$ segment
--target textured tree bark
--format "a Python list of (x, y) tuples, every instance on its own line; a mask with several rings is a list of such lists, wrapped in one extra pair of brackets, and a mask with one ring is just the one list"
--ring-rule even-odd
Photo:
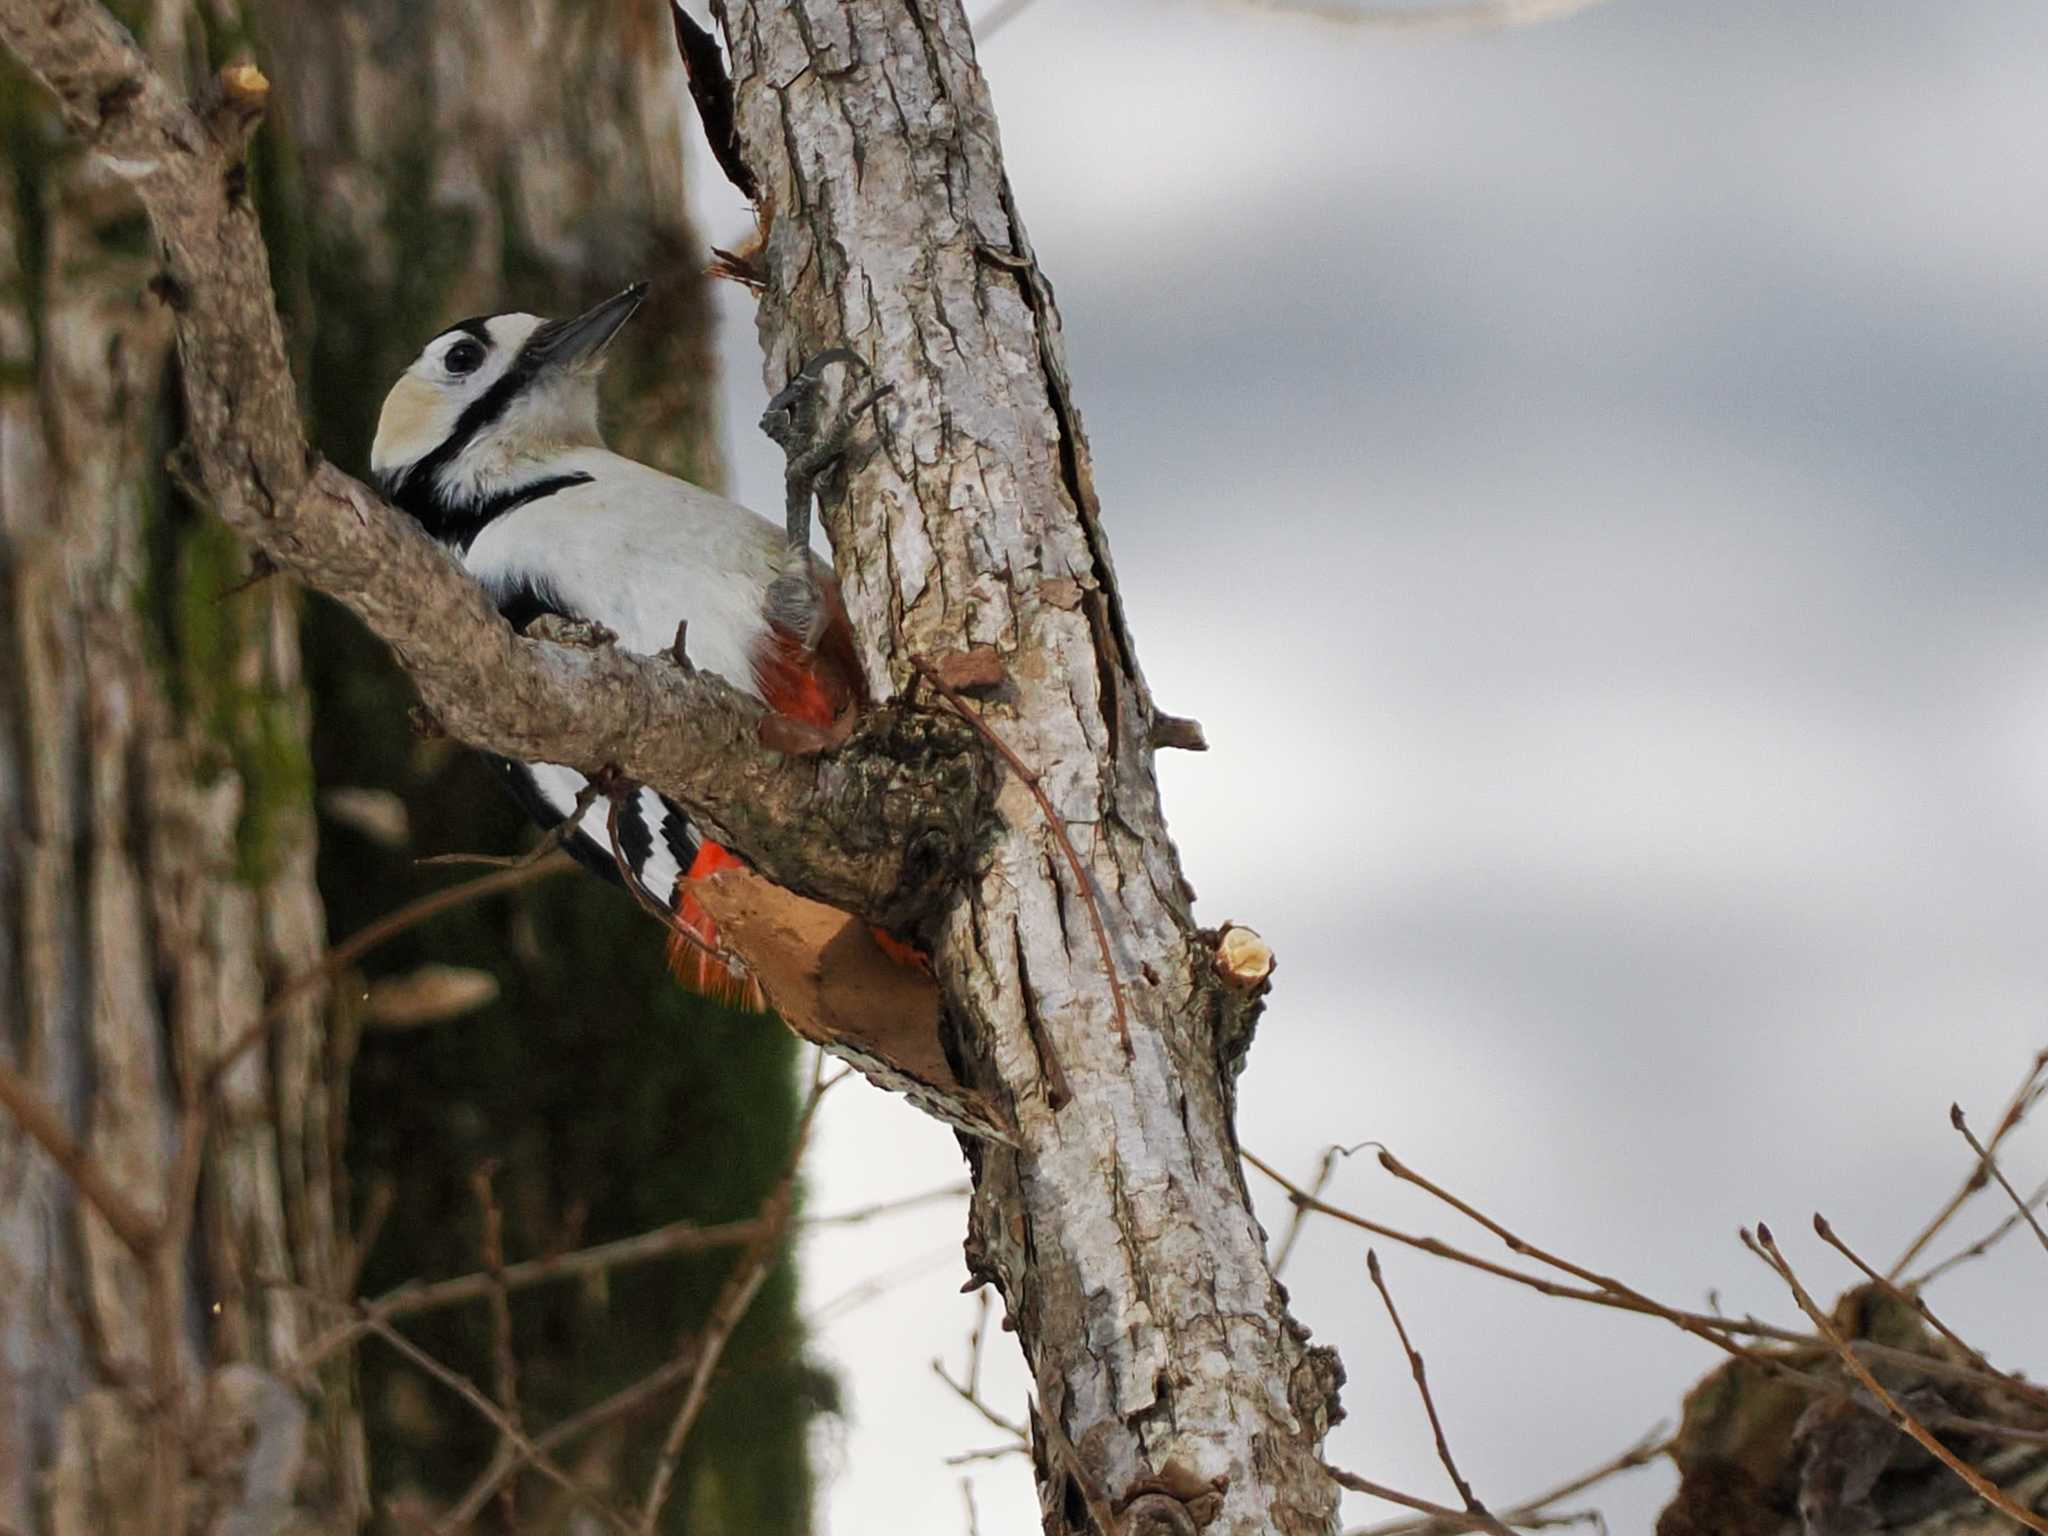
[[(1214, 976), (1214, 936), (1198, 932), (1160, 805), (1152, 763), (1153, 708), (1125, 625), (1062, 356), (1059, 320), (1005, 182), (994, 115), (959, 0), (737, 0), (725, 7), (741, 151), (770, 211), (761, 324), (771, 386), (823, 348), (850, 344), (895, 393), (886, 441), (826, 513), (849, 608), (877, 688), (904, 690), (917, 657), (993, 645), (1010, 675), (988, 721), (1032, 768), (1081, 853), (1114, 949), (1118, 976), (1105, 976), (1083, 893), (1026, 785), (1011, 776), (998, 794), (999, 831), (971, 878), (927, 932), (973, 1082), (1012, 1106), (1024, 1150), (992, 1147), (979, 1154), (969, 1264), (1005, 1298), (1040, 1394), (1039, 1483), (1048, 1533), (1107, 1528), (1306, 1533), (1332, 1528), (1337, 1494), (1318, 1457), (1342, 1375), (1332, 1354), (1309, 1346), (1271, 1275), (1238, 1168), (1230, 1087), (1252, 1017)], [(1127, 1004), (1131, 1055), (1119, 1043), (1116, 990)]]
[[(152, 1222), (169, 1213), (182, 1102), (206, 1064), (262, 1014), (270, 982), (318, 962), (325, 928), (314, 884), (311, 791), (294, 598), (279, 588), (219, 599), (240, 561), (230, 535), (173, 493), (165, 478), (170, 315), (137, 299), (154, 270), (132, 191), (111, 170), (63, 144), (55, 113), (12, 67), (0, 65), (0, 112), (11, 182), (0, 208), (0, 901), (0, 1056), (29, 1080), (129, 1202)], [(213, 1438), (184, 1445), (177, 1477), (192, 1518), (223, 1530), (268, 1530), (297, 1504), (310, 1529), (348, 1530), (366, 1507), (350, 1395), (338, 1377), (306, 1403), (270, 1373), (312, 1332), (304, 1300), (256, 1275), (323, 1288), (334, 1275), (335, 1071), (311, 1000), (283, 1011), (269, 1052), (245, 1056), (224, 1083), (188, 1241), (163, 1264), (169, 1308), (152, 1316), (142, 1265), (10, 1119), (0, 1116), (0, 1528), (19, 1533), (154, 1532), (152, 1362), (169, 1362), (174, 1410)], [(184, 56), (188, 15), (168, 0), (151, 17), (165, 67)]]

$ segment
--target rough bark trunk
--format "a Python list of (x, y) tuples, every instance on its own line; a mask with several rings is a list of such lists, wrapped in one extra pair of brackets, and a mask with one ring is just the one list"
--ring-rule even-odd
[[(233, 537), (169, 486), (161, 464), (173, 430), (169, 315), (139, 297), (156, 268), (132, 189), (63, 140), (55, 111), (11, 68), (0, 69), (0, 113), (13, 180), (0, 204), (0, 1007), (0, 1055), (31, 1082), (129, 1202), (151, 1221), (169, 1213), (180, 1113), (200, 1068), (261, 1015), (270, 983), (316, 963), (322, 950), (295, 598), (279, 587), (221, 599), (241, 562)], [(0, 1121), (0, 1526), (20, 1533), (153, 1532), (151, 1370), (170, 1366), (176, 1411), (215, 1439), (183, 1446), (181, 1480), (194, 1522), (226, 1531), (300, 1508), (318, 1529), (349, 1530), (365, 1506), (350, 1395), (339, 1378), (317, 1394), (311, 1423), (301, 1399), (270, 1374), (310, 1332), (304, 1300), (258, 1275), (324, 1289), (339, 1261), (333, 1214), (336, 1064), (311, 1001), (283, 1011), (269, 1052), (246, 1055), (223, 1085), (189, 1239), (163, 1263), (165, 1308), (152, 1316), (143, 1266), (11, 1120)], [(164, 0), (144, 28), (165, 68), (185, 57), (197, 20)]]
[[(1005, 181), (994, 115), (959, 0), (737, 0), (725, 8), (741, 151), (770, 211), (761, 324), (771, 386), (825, 347), (850, 344), (894, 391), (884, 446), (825, 510), (850, 611), (878, 690), (902, 692), (919, 657), (993, 645), (1010, 677), (987, 719), (1032, 769), (1079, 850), (1115, 954), (1116, 977), (1105, 975), (1084, 891), (1026, 784), (1011, 775), (998, 795), (999, 829), (971, 878), (927, 931), (971, 1081), (1011, 1106), (1024, 1149), (980, 1152), (968, 1260), (1004, 1297), (1039, 1390), (1038, 1473), (1047, 1532), (1146, 1529), (1306, 1533), (1332, 1529), (1337, 1493), (1318, 1456), (1342, 1372), (1289, 1315), (1242, 1184), (1232, 1124), (1232, 1083), (1253, 1010), (1219, 983), (1164, 824), (1153, 769), (1153, 709), (1121, 610), (1062, 354), (1058, 317)], [(1128, 1010), (1130, 1053), (1119, 1042), (1117, 990)]]
[[(20, 1065), (145, 1219), (161, 1215), (184, 1088), (261, 1014), (267, 985), (312, 966), (321, 948), (296, 597), (279, 581), (222, 601), (246, 565), (233, 536), (169, 487), (162, 460), (178, 439), (170, 306), (144, 296), (163, 268), (124, 167), (65, 142), (54, 105), (11, 69), (0, 80), (10, 195), (0, 206), (0, 614), (0, 1059)], [(622, 18), (574, 0), (526, 5), (514, 26), (486, 0), (277, 0), (193, 9), (124, 7), (165, 75), (248, 48), (282, 81), (289, 112), (250, 154), (247, 183), (275, 258), (279, 304), (323, 447), (360, 463), (382, 388), (432, 330), (463, 309), (556, 308), (652, 272), (666, 279), (617, 358), (612, 435), (638, 455), (715, 485), (706, 295), (685, 222), (675, 63), (663, 13)], [(404, 1178), (370, 1283), (478, 1263), (471, 1169), (493, 1156), (513, 1256), (672, 1222), (750, 1216), (779, 1172), (796, 1111), (787, 1037), (692, 1006), (666, 985), (658, 935), (595, 883), (562, 881), (385, 951), (392, 965), (462, 958), (505, 975), (504, 1000), (454, 1030), (375, 1039), (361, 1185)], [(306, 1447), (304, 1398), (257, 1370), (289, 1359), (308, 1332), (303, 1301), (277, 1279), (328, 1293), (358, 1256), (339, 1253), (333, 1223), (345, 1072), (309, 1002), (229, 1078), (173, 1311), (191, 1429), (190, 1528), (269, 1532), (296, 1486), (302, 1520), (351, 1531), (370, 1513), (350, 1368), (331, 1367)], [(153, 1325), (139, 1266), (56, 1166), (0, 1115), (0, 1530), (31, 1536), (102, 1531), (162, 1534), (151, 1494)], [(344, 618), (315, 614), (326, 770), (407, 794), (434, 847), (323, 852), (337, 923), (351, 932), (420, 884), (416, 852), (515, 845), (511, 803), (451, 745), (418, 743), (404, 723), (404, 681)], [(794, 1533), (809, 1525), (806, 1425), (832, 1388), (802, 1361), (788, 1264), (770, 1276), (690, 1445), (665, 1528)], [(703, 1319), (730, 1256), (685, 1258), (598, 1290), (522, 1296), (513, 1309), (528, 1410), (555, 1418), (619, 1385)], [(443, 1493), (468, 1481), (492, 1447), (468, 1413), (442, 1414), (380, 1355), (364, 1364), (380, 1487)], [(659, 1424), (598, 1436), (578, 1465), (593, 1484), (640, 1476)], [(472, 1318), (415, 1323), (436, 1351), (487, 1380), (489, 1344)]]

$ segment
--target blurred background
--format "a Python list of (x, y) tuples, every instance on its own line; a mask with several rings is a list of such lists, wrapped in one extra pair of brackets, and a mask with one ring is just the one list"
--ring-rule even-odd
[[(1163, 707), (1202, 719), (1213, 750), (1161, 756), (1167, 807), (1206, 921), (1251, 922), (1279, 952), (1277, 984), (1242, 1086), (1243, 1142), (1305, 1183), (1326, 1144), (1374, 1138), (1520, 1232), (1674, 1304), (1796, 1319), (1782, 1287), (1735, 1242), (1737, 1224), (1769, 1219), (1817, 1291), (1849, 1279), (1805, 1227), (1815, 1207), (1881, 1266), (1899, 1252), (1970, 1167), (1946, 1114), (1955, 1099), (1987, 1130), (2048, 1030), (2048, 385), (2046, 12), (2016, 1), (1618, 0), (1542, 26), (1444, 36), (1189, 0), (1035, 0), (982, 43), (1018, 202), (1063, 308), (1075, 382), (1142, 660)], [(832, 1532), (966, 1530), (959, 1475), (973, 1478), (984, 1536), (1038, 1529), (1022, 1459), (943, 1467), (942, 1458), (1003, 1440), (931, 1375), (930, 1357), (966, 1358), (957, 1204), (811, 1238), (801, 1278), (848, 1411), (823, 1425), (821, 1505)], [(1466, 1475), (1496, 1506), (1600, 1462), (1662, 1419), (1717, 1356), (1664, 1324), (1575, 1308), (1381, 1245)], [(1397, 1488), (1452, 1499), (1354, 1232), (1312, 1222), (1286, 1272), (1298, 1314), (1350, 1369), (1332, 1459)], [(814, 1210), (843, 1209), (960, 1177), (950, 1134), (858, 1083), (828, 1099), (809, 1175)], [(2017, 1242), (1942, 1282), (1936, 1306), (2003, 1364), (2048, 1367), (2041, 1253)], [(763, 396), (749, 300), (719, 289), (728, 461), (741, 499), (773, 505), (780, 459), (751, 428)], [(1339, 1167), (1330, 1199), (1502, 1258), (1498, 1245), (1359, 1157)], [(1673, 1479), (1659, 1466), (1598, 1493), (1615, 1531), (1648, 1531)], [(707, 240), (739, 239), (744, 212), (702, 169), (692, 180)], [(1024, 1380), (1007, 1337), (992, 1340), (992, 1398), (1019, 1413)], [(2011, 1143), (2014, 1176), (2048, 1174), (2048, 1126)], [(1953, 1228), (1958, 1244), (2000, 1216), (1994, 1191)], [(1260, 1212), (1277, 1238), (1289, 1209), (1264, 1186)], [(1351, 1495), (1354, 1522), (1397, 1513)]]
[[(1851, 1278), (1805, 1227), (1815, 1208), (1880, 1265), (1897, 1255), (1972, 1165), (1946, 1118), (1956, 1100), (1987, 1134), (2048, 1029), (2048, 380), (2046, 11), (2022, 0), (1500, 0), (1546, 24), (1449, 32), (1400, 3), (1310, 18), (1275, 0), (985, 0), (983, 42), (1017, 199), (1058, 297), (1127, 609), (1161, 706), (1204, 721), (1213, 750), (1159, 762), (1201, 919), (1255, 925), (1281, 963), (1240, 1096), (1244, 1145), (1305, 1182), (1330, 1144), (1375, 1140), (1526, 1236), (1675, 1305), (1797, 1316), (1734, 1230), (1765, 1218), (1823, 1296)], [(348, 617), (250, 569), (248, 553), (164, 466), (185, 425), (168, 307), (140, 298), (161, 265), (130, 186), (70, 140), (42, 93), (0, 65), (0, 977), (0, 1052), (152, 1209), (178, 1140), (178, 1083), (251, 1024), (266, 1042), (226, 1079), (174, 1307), (193, 1358), (295, 1370), (331, 1298), (755, 1212), (788, 1165), (801, 1055), (786, 1032), (685, 999), (664, 976), (655, 932), (597, 880), (557, 878), (447, 911), (313, 989), (323, 947), (467, 876), (421, 858), (515, 851), (533, 837), (481, 758), (408, 727), (409, 684)], [(277, 90), (248, 166), (310, 433), (337, 464), (362, 469), (378, 401), (424, 339), (463, 314), (566, 313), (649, 273), (662, 278), (611, 365), (608, 430), (621, 449), (771, 508), (781, 495), (747, 293), (703, 278), (703, 245), (738, 245), (751, 221), (702, 154), (661, 0), (121, 0), (156, 65), (187, 86), (248, 52)], [(1038, 1529), (1030, 1476), (1002, 1439), (932, 1373), (968, 1357), (960, 1197), (944, 1195), (782, 1246), (715, 1376), (660, 1529), (697, 1536), (967, 1532), (966, 1478), (984, 1536)], [(1467, 1476), (1498, 1507), (1607, 1459), (1662, 1422), (1719, 1357), (1660, 1322), (1585, 1311), (1384, 1245), (1381, 1254)], [(117, 1468), (122, 1420), (81, 1431), (71, 1405), (134, 1378), (152, 1351), (138, 1283), (52, 1163), (0, 1134), (0, 1356), (30, 1366), (0, 1373), (0, 1525), (40, 1536), (57, 1458)], [(411, 1345), (499, 1391), (509, 1357), (529, 1426), (556, 1425), (692, 1350), (735, 1261), (720, 1249), (520, 1291), (501, 1326), (482, 1305), (408, 1316)], [(471, 1408), (374, 1340), (311, 1381), (306, 1500), (396, 1532), (470, 1488), (497, 1437)], [(1285, 1272), (1297, 1314), (1350, 1370), (1332, 1459), (1393, 1487), (1451, 1498), (1356, 1232), (1309, 1224)], [(829, 1097), (805, 1173), (804, 1214), (829, 1218), (961, 1183), (952, 1133), (856, 1080)], [(2022, 1236), (1940, 1282), (1939, 1310), (1998, 1363), (2048, 1370), (2041, 1253)], [(1330, 1200), (1504, 1258), (1490, 1239), (1361, 1157), (1336, 1165)], [(588, 1487), (637, 1498), (669, 1418), (664, 1410), (577, 1439), (569, 1469)], [(1673, 1482), (1659, 1465), (1596, 1494), (1616, 1532), (1648, 1531)], [(574, 1530), (575, 1512), (532, 1477), (480, 1529)], [(1020, 1418), (1026, 1382), (1010, 1339), (990, 1335), (985, 1396)], [(2048, 1123), (2012, 1139), (2003, 1159), (2024, 1189), (2048, 1175)], [(1995, 1195), (1965, 1210), (1936, 1255), (1998, 1220)], [(1276, 1238), (1289, 1207), (1255, 1185)]]

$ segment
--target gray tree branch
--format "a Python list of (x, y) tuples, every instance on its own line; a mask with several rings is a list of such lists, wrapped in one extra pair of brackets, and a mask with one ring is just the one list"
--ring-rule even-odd
[(843, 750), (826, 759), (781, 756), (757, 741), (758, 709), (721, 681), (660, 658), (526, 640), (514, 634), (450, 557), (374, 493), (310, 451), (304, 438), (256, 215), (245, 194), (242, 154), (264, 108), (269, 86), (251, 66), (229, 66), (198, 102), (182, 101), (97, 0), (0, 0), (0, 39), (58, 98), (69, 126), (139, 192), (165, 263), (156, 294), (174, 311), (186, 386), (188, 469), (227, 524), (292, 574), (342, 602), (397, 655), (434, 719), (454, 737), (508, 756), (555, 761), (593, 772), (610, 765), (681, 800), (781, 884), (888, 925), (904, 924), (928, 909), (959, 873), (984, 821), (990, 778), (980, 748), (957, 722), (899, 711), (879, 711)]

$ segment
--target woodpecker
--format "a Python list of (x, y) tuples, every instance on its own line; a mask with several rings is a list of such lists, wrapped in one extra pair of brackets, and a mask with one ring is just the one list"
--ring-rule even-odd
[[(565, 321), (508, 313), (459, 321), (431, 339), (391, 390), (382, 408), (370, 466), (384, 494), (457, 555), (516, 629), (548, 613), (603, 628), (624, 648), (648, 655), (668, 651), (685, 624), (689, 660), (763, 703), (781, 732), (776, 744), (820, 746), (839, 738), (867, 698), (848, 621), (831, 570), (808, 548), (809, 486), (798, 474), (844, 446), (847, 428), (792, 468), (789, 514), (782, 528), (739, 504), (606, 449), (598, 425), (598, 383), (606, 348), (646, 296), (642, 282)], [(615, 881), (628, 877), (702, 943), (671, 936), (670, 964), (684, 985), (730, 1004), (760, 1010), (762, 993), (742, 966), (717, 959), (715, 926), (689, 894), (688, 882), (742, 862), (700, 833), (680, 806), (642, 786), (619, 803), (615, 850), (610, 805), (600, 796), (584, 808), (566, 845), (584, 864)], [(565, 765), (497, 760), (509, 786), (544, 830), (574, 816), (589, 780)], [(804, 402), (787, 390), (771, 404), (786, 428)], [(816, 359), (797, 385), (814, 385)]]

